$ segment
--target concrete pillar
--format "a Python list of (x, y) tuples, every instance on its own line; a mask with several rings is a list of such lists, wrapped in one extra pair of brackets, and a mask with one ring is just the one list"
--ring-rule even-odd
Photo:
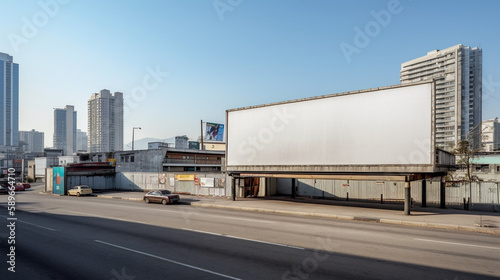
[(426, 207), (426, 184), (427, 186), (426, 182), (428, 182), (424, 179), (422, 182), (422, 195), (421, 199), (422, 203), (422, 207)]
[(404, 208), (404, 214), (406, 215), (410, 215), (411, 201), (411, 190), (410, 181), (405, 181), (405, 191)]

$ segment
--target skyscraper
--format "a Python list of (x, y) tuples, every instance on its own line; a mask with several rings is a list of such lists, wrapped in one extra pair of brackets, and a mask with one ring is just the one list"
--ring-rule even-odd
[(77, 130), (77, 151), (87, 151), (87, 147), (88, 141), (87, 133), (78, 129)]
[(104, 89), (97, 93), (93, 93), (88, 102), (88, 150), (90, 153), (99, 152), (110, 152), (123, 150), (123, 93), (119, 92), (111, 94), (109, 90)]
[(77, 113), (72, 105), (68, 105), (63, 109), (54, 109), (54, 125), (53, 144), (54, 148), (59, 149), (63, 149), (65, 155), (71, 155), (77, 151), (76, 148), (77, 148), (76, 143), (77, 137), (76, 133), (77, 129)]
[(25, 142), (26, 146), (24, 149), (25, 152), (43, 153), (44, 151), (44, 133), (42, 132), (36, 131), (33, 129), (30, 131), (19, 131), (19, 141)]
[(448, 150), (452, 149), (462, 140), (466, 140), (469, 131), (481, 122), (482, 116), (482, 50), (478, 48), (471, 48), (460, 44), (443, 50), (435, 50), (430, 52), (425, 56), (401, 64), (400, 83), (408, 83), (431, 79), (436, 80), (436, 93), (435, 97), (436, 115), (436, 142), (438, 147)]
[(4, 53), (0, 53), (0, 146), (18, 146), (19, 122), (19, 65), (13, 62), (13, 57)]

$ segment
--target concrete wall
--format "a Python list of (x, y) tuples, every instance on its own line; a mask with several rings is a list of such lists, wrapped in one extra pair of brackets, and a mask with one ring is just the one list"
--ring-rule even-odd
[(45, 177), (45, 169), (53, 166), (57, 166), (59, 163), (59, 159), (56, 157), (38, 157), (40, 158), (35, 158), (35, 175), (37, 178), (40, 177), (42, 178)]
[(51, 168), (46, 168), (46, 172), (45, 175), (47, 179), (46, 181), (45, 179), (45, 191), (49, 193), (52, 193), (53, 191), (53, 169)]
[[(154, 150), (128, 151), (120, 152), (116, 152), (114, 156), (115, 156), (117, 161), (116, 172), (160, 172), (164, 169), (162, 165), (166, 152), (166, 148)], [(133, 162), (131, 162), (131, 158), (133, 155)]]

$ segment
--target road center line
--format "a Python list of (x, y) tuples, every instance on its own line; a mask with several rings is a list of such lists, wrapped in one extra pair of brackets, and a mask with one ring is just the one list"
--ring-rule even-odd
[(454, 245), (471, 247), (484, 248), (489, 249), (500, 250), (500, 247), (494, 247), (477, 245), (460, 243), (450, 242), (433, 240), (425, 239), (421, 239), (415, 238), (415, 240), (427, 242), (439, 243), (444, 244)]
[(194, 266), (183, 263), (165, 258), (147, 253), (140, 251), (113, 244), (98, 240), (93, 240), (96, 242), (113, 247), (121, 249), (139, 254), (151, 257), (182, 266), (201, 271), (215, 275), (230, 279), (239, 280), (241, 278), (237, 278), (223, 274), (219, 273), (209, 270)]
[(282, 244), (269, 242), (252, 239), (223, 234), (210, 232), (205, 231), (197, 230), (186, 228), (182, 228), (182, 230), (192, 231), (195, 232), (207, 234), (224, 237), (228, 237), (230, 238), (248, 241), (261, 243), (265, 244), (278, 246), (291, 248), (301, 250), (305, 250), (305, 248), (297, 247), (289, 245)]

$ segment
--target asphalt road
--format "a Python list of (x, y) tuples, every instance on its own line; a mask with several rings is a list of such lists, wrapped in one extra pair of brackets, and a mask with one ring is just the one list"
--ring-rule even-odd
[(39, 194), (40, 186), (16, 195), (15, 228), (15, 272), (8, 271), (9, 236), (11, 232), (8, 226), (7, 195), (0, 195), (0, 279), (114, 279), (118, 280), (161, 279), (500, 279), (500, 237), (475, 233), (434, 230), (361, 222), (343, 221), (193, 207), (183, 203), (176, 205), (146, 204), (139, 202), (88, 197), (67, 197)]

